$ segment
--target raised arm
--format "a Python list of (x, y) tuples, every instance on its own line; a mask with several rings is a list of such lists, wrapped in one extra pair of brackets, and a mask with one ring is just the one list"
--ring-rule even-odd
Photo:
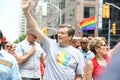
[(34, 3), (32, 4), (30, 8), (30, 12), (34, 18), (36, 18), (35, 14), (36, 8), (38, 4), (39, 0), (34, 0)]
[(22, 0), (22, 8), (26, 18), (27, 22), (27, 24), (28, 24), (30, 25), (26, 28), (34, 33), (32, 34), (35, 34), (42, 45), (44, 42), (45, 37), (46, 37), (40, 29), (39, 26), (31, 13), (30, 10), (32, 6), (30, 2), (28, 1), (30, 0)]
[(120, 52), (120, 42), (118, 43), (117, 44), (114, 48), (110, 50), (108, 54), (112, 57), (112, 55), (116, 54), (116, 53)]
[[(36, 12), (35, 14), (36, 10), (36, 6), (38, 5), (39, 0), (35, 0), (34, 3), (31, 3), (29, 10), (32, 16), (36, 19)], [(27, 22), (27, 28), (30, 28), (31, 25)]]

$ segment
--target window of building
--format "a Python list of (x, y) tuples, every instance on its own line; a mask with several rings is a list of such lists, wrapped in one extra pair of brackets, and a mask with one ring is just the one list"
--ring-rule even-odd
[(86, 30), (88, 31), (84, 31), (83, 36), (87, 37), (89, 33), (90, 34), (94, 34), (94, 30)]
[(74, 15), (74, 13), (70, 13), (70, 17), (73, 17)]
[(25, 21), (22, 21), (24, 22), (20, 22), (23, 24), (25, 24)]
[(84, 18), (87, 18), (91, 16), (95, 15), (95, 7), (84, 7)]
[(63, 1), (59, 3), (59, 7), (60, 9), (64, 9), (65, 7), (65, 0), (63, 0)]
[(74, 14), (75, 10), (75, 9), (72, 10)]
[(65, 23), (65, 14), (63, 14), (62, 17), (62, 23)]
[(71, 2), (74, 2), (76, 0), (71, 0)]

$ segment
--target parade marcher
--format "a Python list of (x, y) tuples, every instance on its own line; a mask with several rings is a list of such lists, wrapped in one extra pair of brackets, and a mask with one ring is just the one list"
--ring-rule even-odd
[(11, 44), (10, 49), (8, 52), (14, 56), (15, 55), (16, 45), (15, 44)]
[(93, 77), (93, 80), (98, 80), (101, 75), (107, 66), (110, 62), (111, 58), (111, 54), (112, 55), (109, 48), (108, 47), (106, 39), (103, 37), (95, 37), (88, 43), (90, 44), (88, 44), (90, 49), (95, 55), (95, 57), (91, 60), (87, 62), (86, 69), (86, 73), (85, 71), (86, 75), (86, 80), (92, 80)]
[(1, 46), (2, 42), (2, 39), (3, 35), (1, 29), (0, 31), (0, 80), (21, 80), (20, 73), (19, 72), (18, 65), (16, 60), (13, 56), (3, 49), (2, 48), (2, 44)]
[(91, 51), (88, 47), (89, 39), (86, 37), (82, 37), (80, 40), (80, 42), (81, 46), (79, 50), (82, 54), (84, 58), (84, 62), (85, 64), (83, 65), (86, 65), (87, 62), (93, 58), (94, 58), (94, 53), (92, 52)]
[(54, 40), (49, 38), (45, 35), (42, 32), (39, 28), (38, 24), (37, 23), (29, 11), (30, 5), (28, 0), (23, 0), (23, 2), (22, 7), (27, 20), (27, 22), (30, 26), (29, 29), (32, 30), (37, 37), (41, 44), (43, 48), (47, 55), (45, 67), (44, 80), (80, 80), (82, 79), (83, 69), (81, 58), (81, 56), (79, 50), (78, 50), (72, 46), (70, 45), (70, 41), (71, 41), (74, 35), (75, 31), (72, 27), (71, 25), (67, 24), (63, 24), (59, 26), (58, 39), (58, 43)]
[(120, 67), (119, 69), (120, 61), (120, 56), (119, 58), (120, 54), (120, 41), (112, 50), (112, 54), (114, 54), (111, 60), (111, 63), (106, 69), (102, 75), (99, 80), (120, 80), (120, 75), (119, 77), (120, 71)]
[(76, 37), (75, 35), (71, 41), (71, 45), (76, 48), (79, 49), (80, 47), (80, 42), (79, 44), (81, 37)]
[(89, 40), (89, 41), (93, 39), (94, 37), (94, 35), (92, 34), (88, 34), (88, 36), (87, 36)]
[(9, 52), (9, 51), (11, 47), (11, 43), (8, 41), (6, 41), (2, 43), (3, 49), (8, 52)]
[(41, 79), (40, 68), (40, 59), (42, 63), (43, 62), (44, 62), (46, 54), (45, 53), (42, 49), (39, 43), (37, 42), (36, 41), (37, 37), (32, 34), (32, 33), (28, 31), (27, 34), (27, 35), (26, 39), (21, 42), (18, 44), (17, 43), (15, 54), (15, 56), (18, 62), (19, 66), (20, 73), (22, 78), (22, 80), (39, 80)]

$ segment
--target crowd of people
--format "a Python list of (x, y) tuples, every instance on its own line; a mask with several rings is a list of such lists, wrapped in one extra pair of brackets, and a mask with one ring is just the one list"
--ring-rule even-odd
[(1, 30), (0, 31), (0, 80), (22, 80), (19, 72), (18, 64), (14, 56), (10, 54), (9, 53), (9, 49), (10, 51), (11, 47), (10, 48), (6, 47), (11, 45), (5, 44), (4, 45), (4, 49), (3, 47), (3, 43), (4, 43), (7, 41), (4, 42), (3, 39), (3, 34)]
[(94, 37), (93, 35), (89, 35), (86, 37), (77, 37), (73, 35), (75, 35), (75, 31), (74, 26), (65, 23), (65, 24), (60, 24), (57, 36), (57, 40), (51, 38), (47, 36), (40, 30), (34, 15), (35, 8), (38, 1), (36, 1), (35, 5), (30, 4), (29, 0), (22, 0), (22, 9), (25, 15), (27, 23), (27, 35), (25, 39), (21, 42), (16, 45), (12, 44), (8, 41), (7, 41), (3, 35), (2, 31), (0, 31), (0, 80), (119, 80), (119, 67), (114, 65), (120, 64), (119, 63), (119, 56), (116, 56), (117, 54), (119, 55), (119, 51), (120, 43), (117, 44), (113, 49), (109, 49), (107, 42), (107, 40), (103, 37)]

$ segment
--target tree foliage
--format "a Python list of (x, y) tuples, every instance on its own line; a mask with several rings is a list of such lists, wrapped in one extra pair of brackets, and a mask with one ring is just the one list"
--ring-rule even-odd
[(18, 39), (15, 41), (13, 42), (16, 44), (22, 41), (26, 38), (26, 35), (24, 34), (20, 36), (19, 39)]

